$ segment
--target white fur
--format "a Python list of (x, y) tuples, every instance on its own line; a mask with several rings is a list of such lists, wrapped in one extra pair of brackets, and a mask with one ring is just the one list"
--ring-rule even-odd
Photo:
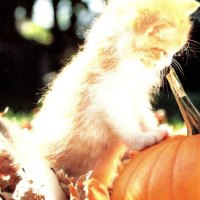
[(94, 174), (106, 185), (110, 185), (113, 177), (109, 181), (107, 176), (115, 171), (119, 159), (123, 151), (118, 150), (125, 144), (133, 150), (139, 150), (159, 142), (166, 136), (167, 131), (157, 126), (157, 122), (152, 112), (150, 103), (152, 99), (152, 94), (157, 93), (160, 83), (160, 70), (166, 66), (170, 65), (173, 54), (182, 48), (187, 41), (191, 25), (188, 16), (187, 10), (195, 9), (198, 4), (193, 0), (190, 6), (189, 0), (184, 1), (181, 3), (177, 0), (168, 0), (164, 1), (154, 0), (112, 0), (102, 14), (95, 22), (82, 51), (79, 52), (77, 56), (73, 58), (71, 63), (67, 65), (57, 77), (44, 98), (43, 107), (33, 121), (32, 140), (38, 158), (44, 160), (45, 165), (53, 167), (56, 170), (64, 169), (68, 174), (77, 177), (90, 170), (94, 170)]

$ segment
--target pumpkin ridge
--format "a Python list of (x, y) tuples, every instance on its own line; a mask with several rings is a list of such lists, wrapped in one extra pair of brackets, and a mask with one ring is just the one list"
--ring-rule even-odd
[[(153, 171), (156, 164), (157, 166), (157, 159), (161, 166), (163, 166), (163, 160), (167, 165), (170, 161), (170, 159), (166, 160), (167, 159), (159, 159), (163, 157), (164, 150), (168, 149), (169, 155), (173, 152), (173, 145), (177, 146), (176, 143), (186, 137), (182, 136), (173, 136), (166, 139), (160, 143), (147, 148), (135, 155), (131, 160), (124, 168), (115, 181), (113, 187), (111, 198), (111, 200), (134, 200), (132, 199), (139, 200), (153, 200), (157, 200), (152, 196), (164, 190), (154, 187), (154, 184), (159, 183), (159, 181), (156, 181), (156, 176), (154, 180), (155, 183), (151, 185), (148, 180), (152, 179), (154, 175), (151, 175), (151, 171)], [(161, 178), (157, 177), (161, 180), (161, 183), (165, 190), (165, 180), (164, 175), (167, 174), (165, 170), (163, 170), (156, 174), (160, 174)], [(150, 194), (153, 190), (154, 194)], [(168, 182), (169, 187), (171, 182)], [(167, 196), (164, 194), (165, 198)], [(146, 188), (145, 190), (142, 188)], [(161, 169), (163, 168), (158, 168)], [(148, 194), (147, 192), (148, 189)]]
[[(137, 159), (137, 164), (135, 164), (134, 170), (137, 170), (137, 167), (138, 169), (143, 161), (144, 156), (142, 155), (138, 155), (136, 156), (140, 158), (139, 162)], [(128, 181), (126, 183), (124, 189), (125, 187), (123, 194), (122, 198), (123, 197), (124, 198), (127, 193), (128, 188), (127, 185), (129, 185), (130, 181), (130, 180), (132, 176), (130, 173), (132, 172), (129, 170), (129, 177), (130, 177)], [(129, 166), (125, 167), (128, 168), (128, 167)], [(127, 169), (126, 171), (128, 171)]]
[[(163, 157), (162, 156), (165, 151), (165, 147), (166, 148), (171, 144), (169, 143), (163, 146), (166, 146), (162, 148), (159, 154), (154, 160), (154, 162), (152, 162), (152, 164), (154, 167), (154, 169), (157, 164), (157, 162), (155, 162), (161, 158), (159, 157)], [(147, 190), (147, 200), (149, 199), (150, 189), (150, 183), (153, 176), (153, 173), (149, 173), (148, 178), (147, 176), (148, 183), (147, 188), (146, 192)]]
[[(127, 165), (120, 174), (120, 178), (118, 177), (114, 182), (114, 184), (120, 185), (119, 187), (124, 189), (123, 191), (123, 195), (122, 192), (117, 197), (118, 200), (124, 199), (126, 192), (126, 190), (128, 182), (124, 183), (125, 182), (120, 180), (124, 178), (122, 177), (130, 177), (131, 170), (127, 170), (129, 167), (130, 169), (129, 164), (127, 164)], [(137, 169), (140, 165), (142, 161), (143, 157), (142, 155), (136, 155), (137, 159), (136, 161), (137, 161), (134, 167), (134, 169)], [(113, 194), (115, 193), (115, 190), (114, 189), (116, 188), (113, 188), (112, 193)], [(117, 199), (113, 199), (114, 194), (113, 196), (112, 194), (111, 199), (111, 200), (115, 200)], [(119, 192), (117, 191), (116, 191), (117, 194)], [(135, 159), (134, 157), (133, 159)]]
[[(149, 177), (147, 178), (148, 182), (147, 191), (147, 195), (148, 199), (147, 200), (150, 198), (148, 197), (152, 195), (148, 195), (152, 192), (150, 192), (151, 185), (151, 181), (156, 174), (157, 174), (156, 171), (158, 170), (155, 170), (157, 165), (158, 166), (161, 164), (158, 162), (153, 162), (152, 160), (152, 163), (154, 163), (153, 169), (154, 168), (153, 172), (149, 173)], [(162, 143), (164, 144), (160, 147), (160, 151), (156, 153), (159, 154), (156, 158), (155, 161), (157, 161), (164, 156), (162, 155), (165, 154), (165, 150), (168, 148), (170, 147), (168, 146), (174, 146), (174, 143), (178, 142), (175, 140), (170, 143)], [(152, 153), (155, 153), (153, 150)]]
[[(193, 136), (187, 137), (182, 145), (182, 148), (178, 151), (181, 152), (177, 155), (178, 161), (176, 165), (175, 163), (176, 169), (175, 173), (177, 175), (174, 179), (174, 187), (176, 187), (176, 192), (174, 196), (176, 196), (174, 198), (178, 197), (182, 192), (184, 195), (184, 199), (187, 200), (199, 200), (200, 198), (199, 187), (200, 183), (200, 179), (198, 178), (199, 174), (200, 164), (199, 157), (196, 157), (196, 155), (199, 156), (200, 139), (199, 135), (195, 135)], [(192, 181), (196, 186), (192, 186)], [(183, 184), (180, 182), (185, 182), (185, 184), (181, 185)], [(191, 194), (192, 192), (192, 197), (194, 198), (191, 198)]]
[[(142, 153), (136, 156), (140, 157), (138, 156), (142, 157), (140, 158), (140, 162), (137, 162), (136, 167), (135, 166), (134, 170), (137, 171), (137, 169), (141, 167), (141, 163), (142, 164), (142, 166), (146, 159), (147, 160), (152, 157), (152, 154), (155, 154), (154, 149), (158, 147), (157, 146), (158, 144), (155, 145), (147, 148), (142, 152), (140, 152)], [(165, 143), (164, 140), (162, 146), (159, 147), (159, 151), (157, 148), (157, 154), (154, 159), (155, 161), (161, 156), (163, 151), (165, 150), (166, 146), (172, 145), (173, 143), (174, 142), (170, 143)], [(151, 175), (151, 173), (150, 173), (153, 166), (154, 166), (154, 162), (150, 162), (152, 163), (151, 167), (149, 164), (148, 167), (148, 173), (146, 174), (150, 174), (146, 177), (146, 180), (149, 180), (149, 178)], [(126, 185), (130, 185), (130, 181), (131, 181), (133, 176), (135, 176), (135, 174), (133, 173), (129, 175), (129, 178), (126, 184)], [(127, 187), (125, 187), (123, 198), (124, 198), (125, 194), (127, 194), (127, 190), (129, 190), (129, 188)], [(149, 194), (149, 189), (146, 190), (148, 191), (146, 196), (148, 197), (146, 198), (148, 198)], [(148, 189), (149, 188), (149, 184), (145, 183), (147, 184)], [(145, 159), (145, 160), (143, 159), (144, 157)], [(149, 200), (147, 199), (146, 199), (144, 200)], [(149, 183), (149, 181), (147, 182)]]
[[(173, 151), (177, 153), (175, 153), (175, 157), (173, 162), (172, 162), (173, 164), (172, 169), (173, 167), (172, 172), (172, 173), (170, 177), (171, 177), (171, 180), (174, 180), (176, 168), (175, 166), (177, 165), (178, 155), (180, 152), (180, 150), (182, 146), (185, 141), (185, 138), (184, 138), (181, 140), (180, 141), (177, 145), (176, 152), (175, 150)], [(171, 194), (172, 198), (174, 195), (173, 195), (175, 191), (173, 190), (177, 188), (174, 187), (174, 181), (171, 181), (172, 186), (171, 187)]]
[(173, 136), (157, 145), (148, 148), (142, 151), (135, 156), (131, 158), (130, 162), (127, 164), (117, 178), (113, 186), (113, 190), (111, 194), (111, 200), (200, 200), (200, 161), (199, 157), (200, 143), (200, 134), (189, 137), (178, 135), (180, 136)]

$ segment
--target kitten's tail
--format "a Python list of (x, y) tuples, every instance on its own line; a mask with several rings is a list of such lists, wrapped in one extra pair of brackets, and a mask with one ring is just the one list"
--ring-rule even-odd
[(20, 138), (20, 129), (16, 124), (12, 123), (8, 120), (2, 117), (0, 117), (0, 150), (4, 150), (14, 159), (12, 160), (16, 160), (16, 143), (18, 139), (17, 140), (17, 136), (18, 134)]
[(17, 164), (19, 167), (24, 168), (29, 161), (32, 160), (29, 158), (32, 158), (39, 155), (36, 154), (38, 153), (33, 152), (33, 150), (35, 151), (32, 144), (33, 142), (31, 135), (28, 130), (20, 128), (20, 126), (16, 123), (3, 117), (0, 117), (0, 151), (4, 151), (10, 156), (13, 161), (13, 163)]
[(52, 200), (62, 200), (66, 199), (64, 194), (53, 171), (50, 168), (50, 167), (43, 158), (39, 155), (37, 147), (35, 143), (35, 140), (33, 136), (29, 131), (25, 129), (21, 129), (17, 124), (6, 119), (0, 116), (0, 150), (5, 150), (11, 157), (16, 164), (19, 165), (19, 168), (24, 168), (25, 174), (21, 174), (23, 180), (25, 179), (32, 180), (34, 184), (32, 190), (37, 191), (45, 196), (45, 199)]
[(33, 148), (34, 144), (33, 137), (30, 132), (26, 129), (22, 129), (16, 122), (9, 120), (3, 117), (0, 117), (0, 150), (5, 150), (13, 159), (17, 164), (24, 164), (25, 159), (26, 160), (30, 160), (30, 155), (32, 156), (37, 155), (36, 150), (36, 148)]

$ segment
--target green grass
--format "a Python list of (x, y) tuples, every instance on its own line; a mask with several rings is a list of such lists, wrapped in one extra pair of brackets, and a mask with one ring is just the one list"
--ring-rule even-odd
[[(23, 112), (19, 112), (15, 113), (10, 109), (7, 109), (9, 110), (5, 113), (5, 117), (10, 120), (13, 121), (17, 122), (20, 126), (22, 126), (27, 123), (25, 122), (29, 122), (31, 121), (33, 117), (33, 113), (31, 112), (27, 113)], [(168, 122), (170, 126), (172, 126), (174, 131), (180, 130), (180, 129), (184, 127), (184, 123), (180, 115), (176, 113), (175, 114), (170, 116), (169, 118), (168, 116), (168, 119), (167, 124)]]
[(30, 111), (30, 113), (20, 112), (15, 113), (10, 109), (8, 109), (8, 110), (5, 114), (4, 116), (8, 119), (12, 121), (18, 122), (17, 123), (21, 126), (22, 126), (27, 122), (31, 121), (33, 117), (33, 115)]
[(169, 123), (173, 128), (174, 131), (177, 131), (183, 128), (184, 127), (184, 123), (181, 119), (180, 121), (180, 118), (174, 117), (171, 118), (173, 119), (170, 119)]

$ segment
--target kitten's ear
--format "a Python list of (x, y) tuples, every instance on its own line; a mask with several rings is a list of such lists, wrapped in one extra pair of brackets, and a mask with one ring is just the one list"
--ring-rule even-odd
[(160, 31), (161, 30), (166, 29), (170, 26), (173, 26), (173, 24), (169, 24), (168, 20), (163, 18), (162, 20), (158, 15), (157, 15), (153, 13), (147, 12), (146, 11), (141, 14), (141, 16), (135, 21), (134, 28), (135, 32), (140, 34), (151, 35), (158, 35)]
[(166, 20), (165, 19), (158, 21), (153, 24), (146, 30), (145, 34), (151, 36), (153, 36), (157, 38), (163, 39), (167, 39), (168, 37), (172, 37), (174, 35), (175, 29), (175, 25), (172, 23), (170, 23)]
[(180, 5), (183, 6), (187, 14), (190, 15), (196, 11), (200, 5), (200, 3), (194, 0), (188, 0), (182, 1), (184, 0), (178, 0), (180, 1)]
[(159, 19), (157, 15), (153, 13), (149, 12), (149, 10), (144, 10), (140, 12), (140, 13), (134, 22), (134, 28), (135, 32), (140, 34), (143, 33), (151, 32), (152, 31), (154, 26), (159, 22)]

